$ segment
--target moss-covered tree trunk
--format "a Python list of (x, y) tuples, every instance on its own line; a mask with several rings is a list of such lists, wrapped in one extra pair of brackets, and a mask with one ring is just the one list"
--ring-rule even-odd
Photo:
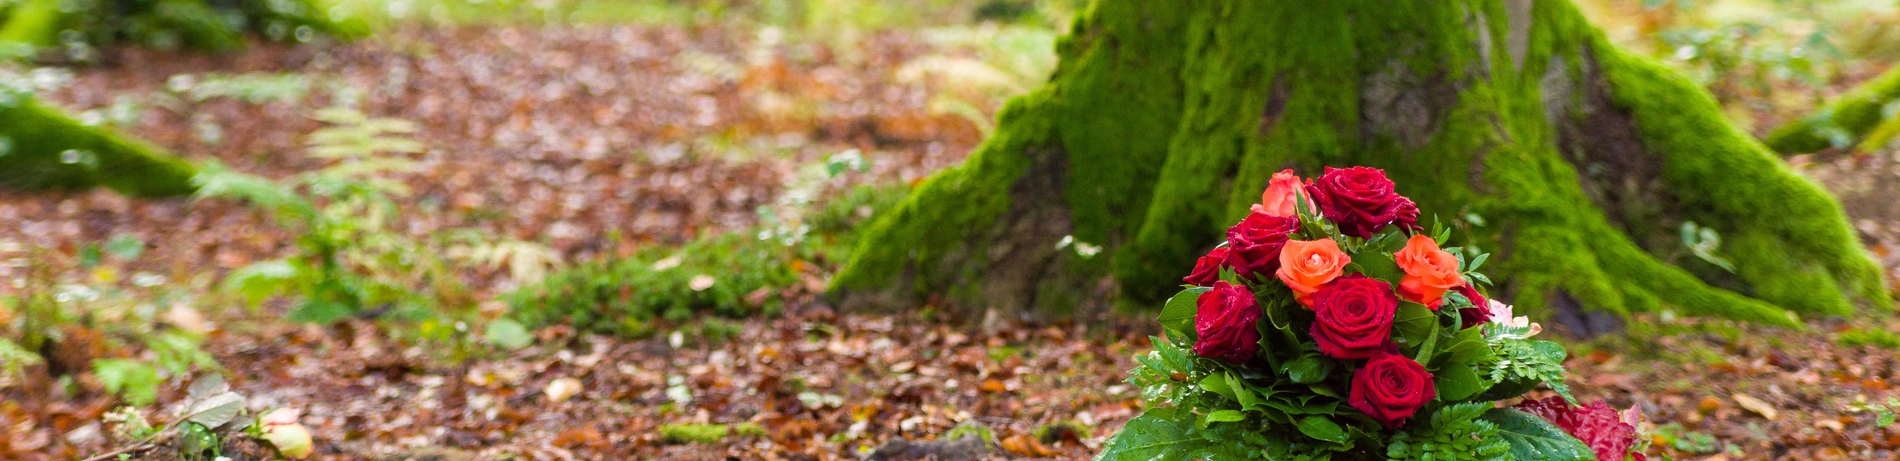
[[(1221, 242), (1222, 230), (1247, 212), (1272, 172), (1289, 167), (1309, 177), (1328, 164), (1383, 167), (1425, 211), (1464, 228), (1454, 239), (1493, 253), (1501, 285), (1492, 294), (1530, 308), (1559, 307), (1583, 330), (1602, 329), (1608, 314), (1662, 309), (1787, 324), (1788, 313), (1849, 314), (1859, 306), (1889, 307), (1880, 271), (1858, 245), (1837, 202), (1724, 119), (1712, 98), (1690, 80), (1656, 63), (1615, 49), (1565, 0), (1286, 2), (1097, 0), (1058, 44), (1061, 64), (1047, 85), (1006, 105), (997, 132), (962, 165), (935, 175), (874, 224), (832, 286), (850, 306), (913, 307), (918, 300), (945, 299), (962, 308), (1060, 314), (1112, 298), (1148, 307), (1176, 289), (1195, 258)], [(1693, 255), (1678, 233), (1690, 221), (1718, 232), (1732, 273)]]
[(20, 95), (8, 95), (0, 88), (0, 190), (76, 190), (102, 185), (132, 196), (172, 196), (192, 193), (194, 188), (189, 181), (196, 171), (191, 165), (154, 146), (97, 127), (89, 127)]

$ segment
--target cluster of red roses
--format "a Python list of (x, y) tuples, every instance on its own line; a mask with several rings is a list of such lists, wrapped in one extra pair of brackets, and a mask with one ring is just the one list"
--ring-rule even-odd
[[(1423, 304), (1436, 311), (1444, 302), (1445, 292), (1455, 290), (1471, 303), (1460, 311), (1465, 329), (1485, 322), (1490, 315), (1485, 299), (1459, 273), (1460, 260), (1440, 248), (1432, 237), (1415, 233), (1393, 257), (1404, 274), (1395, 289), (1389, 282), (1359, 274), (1343, 274), (1351, 259), (1331, 237), (1303, 241), (1293, 238), (1302, 228), (1301, 211), (1332, 223), (1340, 234), (1367, 240), (1391, 225), (1417, 233), (1419, 212), (1413, 201), (1396, 193), (1395, 186), (1382, 170), (1364, 167), (1328, 169), (1321, 176), (1304, 184), (1289, 170), (1275, 174), (1252, 213), (1227, 231), (1227, 244), (1200, 258), (1186, 283), (1213, 288), (1198, 297), (1193, 351), (1201, 356), (1237, 364), (1252, 360), (1260, 340), (1256, 324), (1262, 312), (1251, 289), (1221, 280), (1222, 269), (1230, 269), (1243, 280), (1254, 283), (1281, 282), (1292, 291), (1295, 301), (1315, 315), (1309, 333), (1323, 355), (1341, 360), (1366, 360), (1353, 375), (1348, 404), (1392, 429), (1399, 426), (1436, 395), (1431, 373), (1413, 359), (1397, 354), (1392, 338), (1395, 313), (1401, 300)], [(1298, 210), (1301, 203), (1311, 204), (1308, 210)]]

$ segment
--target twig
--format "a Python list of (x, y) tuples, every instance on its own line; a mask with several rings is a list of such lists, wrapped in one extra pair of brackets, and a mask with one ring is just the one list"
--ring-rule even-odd
[(121, 455), (130, 454), (146, 451), (155, 448), (156, 444), (146, 442), (120, 448), (116, 450), (84, 459), (83, 461), (105, 461)]

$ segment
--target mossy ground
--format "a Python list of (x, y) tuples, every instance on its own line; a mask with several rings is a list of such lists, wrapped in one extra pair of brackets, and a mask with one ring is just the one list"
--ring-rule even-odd
[[(1087, 262), (1061, 251), (1044, 257), (1049, 280), (1113, 276), (1130, 305), (1156, 305), (1200, 254), (1219, 243), (1222, 229), (1245, 214), (1272, 172), (1288, 167), (1311, 177), (1324, 165), (1369, 165), (1386, 169), (1404, 192), (1440, 220), (1459, 223), (1458, 243), (1497, 254), (1498, 293), (1531, 311), (1573, 301), (1586, 309), (1620, 314), (1664, 309), (1794, 326), (1786, 312), (1844, 315), (1860, 305), (1887, 308), (1879, 270), (1854, 241), (1838, 204), (1726, 121), (1707, 92), (1651, 61), (1616, 50), (1566, 2), (1497, 2), (1270, 4), (1236, 1), (1170, 9), (1106, 0), (1084, 12), (1058, 47), (1063, 62), (1048, 85), (1011, 103), (999, 117), (998, 131), (961, 166), (933, 177), (873, 227), (833, 286), (850, 296), (947, 294), (966, 304), (1065, 311), (1077, 298), (1054, 293), (1077, 283), (1044, 283), (1025, 300), (996, 299), (994, 273), (1022, 261), (996, 259), (1010, 248), (1055, 244), (1051, 241), (1008, 241), (1027, 208), (1061, 208), (1072, 239), (1105, 245), (1106, 252)], [(1731, 274), (1685, 255), (1685, 243), (1668, 237), (1686, 220), (1713, 229), (1727, 242), (1720, 251), (1737, 269)], [(1024, 196), (1028, 183), (1053, 177), (1065, 188), (1059, 196)]]

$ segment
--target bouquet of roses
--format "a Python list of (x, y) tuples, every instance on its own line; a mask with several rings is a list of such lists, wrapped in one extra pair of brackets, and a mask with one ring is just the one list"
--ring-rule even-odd
[[(1153, 338), (1155, 350), (1141, 358), (1129, 381), (1139, 386), (1150, 408), (1111, 439), (1096, 460), (1384, 460), (1620, 461), (1645, 459), (1636, 433), (1640, 413), (1619, 414), (1601, 402), (1578, 407), (1564, 384), (1563, 346), (1531, 339), (1541, 328), (1478, 289), (1492, 282), (1478, 271), (1488, 256), (1442, 246), (1451, 232), (1436, 223), (1429, 232), (1419, 224), (1420, 213), (1413, 201), (1398, 194), (1382, 169), (1327, 169), (1322, 176), (1304, 183), (1289, 170), (1274, 175), (1253, 212), (1226, 232), (1226, 242), (1198, 260), (1184, 291), (1168, 301), (1159, 317), (1167, 339)], [(1542, 384), (1562, 396), (1504, 406)]]

